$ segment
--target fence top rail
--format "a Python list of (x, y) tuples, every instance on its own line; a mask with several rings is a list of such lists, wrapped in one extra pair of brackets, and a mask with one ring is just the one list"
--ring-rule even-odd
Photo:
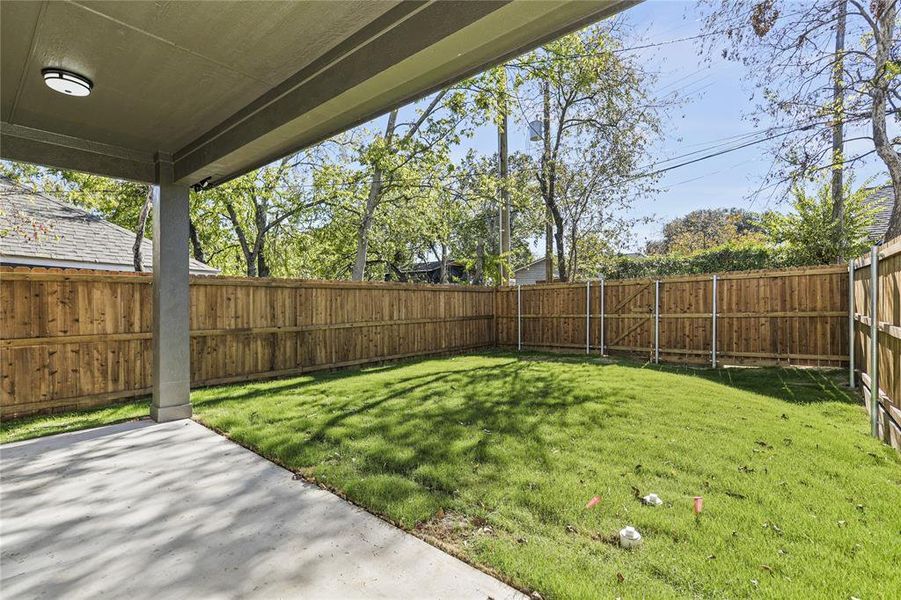
[[(444, 291), (490, 293), (496, 289), (500, 291), (511, 291), (516, 289), (516, 285), (496, 287), (452, 284), (426, 284), (405, 282), (355, 281), (281, 278), (258, 278), (212, 275), (190, 275), (190, 282), (195, 285), (328, 288), (345, 289), (390, 289), (416, 291)], [(62, 281), (75, 281), (84, 280), (144, 284), (152, 284), (152, 273), (143, 273), (123, 271), (0, 266), (0, 279), (7, 280)], [(721, 280), (788, 277), (793, 276), (847, 273), (847, 265), (839, 264), (782, 269), (727, 272), (715, 275)], [(605, 285), (615, 286), (652, 284), (658, 280), (664, 283), (688, 283), (712, 280), (713, 274), (668, 276), (652, 278), (605, 279)], [(531, 291), (584, 287), (586, 283), (597, 284), (598, 279), (565, 283), (540, 283), (522, 285), (523, 289)], [(901, 237), (879, 248), (881, 257), (901, 252)], [(859, 270), (868, 264), (869, 256), (857, 260), (855, 267)]]
[[(878, 251), (879, 259), (881, 260), (895, 255), (901, 253), (901, 235), (878, 246)], [(870, 263), (871, 256), (869, 252), (855, 259), (855, 271), (868, 267)]]
[[(652, 284), (656, 281), (663, 283), (685, 283), (705, 281), (711, 281), (715, 274), (719, 280), (770, 278), (810, 275), (834, 274), (838, 273), (847, 274), (848, 268), (846, 264), (822, 265), (781, 269), (744, 271), (690, 275), (664, 276), (656, 278), (651, 277), (620, 279), (604, 279), (605, 285), (610, 286), (635, 285), (645, 285)], [(562, 283), (547, 283), (525, 284), (521, 286), (524, 291), (581, 287), (585, 286), (586, 280), (574, 282)], [(499, 291), (506, 291), (515, 290), (517, 286), (498, 286)], [(596, 284), (599, 279), (590, 279), (587, 283)]]
[[(415, 291), (445, 291), (490, 293), (494, 291), (494, 287), (453, 284), (429, 284), (369, 281), (365, 282), (349, 281), (333, 281), (306, 279), (235, 277), (213, 275), (190, 275), (190, 282), (195, 285), (211, 285), (318, 288), (359, 289), (391, 289)], [(0, 271), (0, 280), (69, 281), (97, 281), (139, 284), (152, 284), (152, 273), (144, 273), (120, 271), (1, 266)]]

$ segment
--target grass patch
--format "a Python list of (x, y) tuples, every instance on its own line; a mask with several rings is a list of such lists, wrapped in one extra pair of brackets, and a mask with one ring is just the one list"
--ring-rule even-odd
[[(527, 354), (488, 353), (194, 391), (196, 419), (409, 529), (437, 538), (461, 556), (497, 571), (522, 588), (538, 590), (544, 598), (611, 597), (891, 597), (901, 585), (901, 460), (894, 451), (868, 436), (868, 419), (859, 404), (829, 375), (810, 370), (671, 368)], [(610, 542), (624, 524), (634, 524), (646, 537), (643, 547), (628, 553)], [(659, 493), (665, 505), (655, 508), (641, 506), (633, 491)], [(697, 520), (690, 509), (693, 495), (704, 496), (704, 512)], [(595, 494), (602, 499), (592, 510), (584, 507)]]
[[(901, 465), (895, 452), (867, 436), (868, 420), (859, 405), (830, 377), (811, 370), (755, 369), (704, 370), (658, 368), (529, 355), (484, 354), (195, 392), (198, 419), (270, 457), (346, 494), (349, 498), (407, 527), (436, 536), (467, 558), (504, 574), (521, 587), (538, 590), (546, 598), (607, 596), (684, 597), (786, 596), (880, 597), (899, 589), (901, 552)], [(625, 524), (634, 524), (647, 538), (639, 552), (625, 552), (607, 541)], [(633, 486), (643, 494), (654, 490), (666, 501), (659, 509), (642, 506), (633, 496)], [(704, 495), (705, 509), (699, 521), (691, 514), (691, 498)], [(603, 499), (593, 510), (584, 506), (595, 494)]]
[(149, 399), (142, 399), (113, 405), (101, 408), (67, 412), (50, 415), (42, 415), (9, 421), (0, 422), (0, 443), (14, 442), (49, 435), (74, 431), (142, 418), (149, 416)]

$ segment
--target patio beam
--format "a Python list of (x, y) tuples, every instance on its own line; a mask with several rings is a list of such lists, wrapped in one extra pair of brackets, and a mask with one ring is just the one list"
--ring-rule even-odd
[(0, 137), (2, 137), (2, 156), (14, 160), (64, 169), (70, 169), (139, 182), (149, 182), (154, 180), (154, 153), (137, 151), (126, 148), (86, 140), (61, 134), (4, 122), (0, 122)]
[(153, 352), (151, 417), (158, 422), (190, 418), (192, 414), (189, 391), (190, 383), (189, 280), (188, 256), (189, 224), (189, 187), (175, 184), (171, 156), (158, 153), (155, 160), (157, 185), (153, 189), (153, 322), (152, 326)]

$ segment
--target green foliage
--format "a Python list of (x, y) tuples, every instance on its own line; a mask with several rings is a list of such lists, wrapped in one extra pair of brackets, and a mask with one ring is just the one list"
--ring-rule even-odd
[[(98, 214), (107, 220), (131, 231), (136, 230), (140, 212), (147, 195), (147, 185), (128, 181), (117, 180), (76, 171), (47, 168), (21, 163), (2, 161), (0, 165), (0, 174), (16, 182), (59, 198)], [(152, 232), (148, 226), (145, 236), (152, 237)]]
[(786, 214), (770, 213), (764, 216), (763, 223), (772, 241), (781, 247), (793, 262), (804, 264), (828, 264), (855, 257), (865, 252), (871, 242), (868, 236), (868, 228), (874, 221), (876, 210), (868, 201), (871, 190), (864, 188), (853, 190), (853, 178), (848, 177), (844, 189), (844, 206), (843, 219), (838, 221), (834, 218), (830, 181), (825, 175), (816, 182), (814, 192), (809, 192), (800, 181), (792, 186), (792, 212)]
[(579, 276), (596, 267), (598, 255), (584, 252), (599, 247), (593, 240), (604, 239), (613, 247), (622, 240), (637, 220), (626, 217), (628, 209), (636, 198), (645, 197), (653, 191), (657, 177), (641, 173), (642, 165), (648, 161), (661, 134), (661, 122), (674, 102), (673, 96), (657, 96), (652, 89), (657, 76), (632, 56), (619, 52), (623, 45), (621, 30), (613, 22), (604, 22), (563, 37), (511, 62), (515, 103), (534, 114), (543, 114), (547, 95), (547, 126), (543, 145), (536, 144), (530, 166), (534, 179), (541, 181), (540, 192), (554, 226), (555, 262), (559, 277), (564, 280)]
[(662, 239), (649, 242), (646, 248), (647, 254), (665, 254), (674, 253), (682, 255), (701, 251), (732, 243), (764, 242), (763, 229), (760, 223), (760, 215), (740, 208), (697, 209), (683, 216), (671, 220), (664, 225)]
[(653, 255), (645, 257), (631, 257), (621, 256), (610, 259), (602, 267), (600, 271), (606, 277), (613, 279), (655, 277), (701, 274), (766, 269), (783, 268), (810, 264), (803, 261), (800, 257), (787, 254), (784, 250), (765, 243), (730, 243), (717, 247), (688, 254)]

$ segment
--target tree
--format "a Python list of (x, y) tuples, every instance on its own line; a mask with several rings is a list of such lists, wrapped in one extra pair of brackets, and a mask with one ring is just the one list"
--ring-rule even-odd
[(271, 277), (272, 240), (278, 230), (289, 225), (295, 225), (303, 213), (315, 207), (322, 199), (306, 185), (308, 178), (316, 171), (319, 148), (299, 154), (292, 155), (214, 188), (197, 193), (200, 204), (220, 215), (220, 221), (230, 225), (236, 243), (229, 244), (231, 248), (237, 247), (243, 260), (244, 271), (248, 277)]
[(822, 176), (814, 182), (814, 192), (809, 192), (800, 181), (792, 186), (792, 212), (787, 214), (771, 213), (764, 215), (763, 221), (772, 242), (785, 248), (794, 264), (828, 264), (836, 262), (842, 257), (856, 256), (866, 251), (870, 244), (868, 227), (872, 225), (876, 210), (867, 200), (872, 191), (867, 188), (853, 189), (853, 178), (847, 178), (843, 192), (845, 198), (843, 220), (837, 224), (833, 217), (831, 180)]
[[(774, 140), (774, 162), (766, 181), (788, 185), (822, 171), (852, 167), (874, 153), (879, 156), (890, 174), (896, 197), (901, 197), (901, 157), (897, 149), (901, 140), (888, 137), (887, 118), (899, 121), (901, 96), (897, 82), (900, 73), (897, 0), (815, 0), (802, 4), (780, 0), (709, 0), (704, 49), (708, 54), (719, 53), (746, 66), (758, 100), (750, 117), (755, 124), (767, 116), (774, 124), (762, 133)], [(897, 203), (890, 222), (889, 236), (901, 234), (901, 203)], [(848, 156), (841, 148), (850, 141), (864, 148)], [(852, 137), (836, 136), (842, 126), (860, 133)], [(838, 219), (842, 208), (834, 204), (841, 199), (836, 193), (832, 211)]]
[[(431, 187), (435, 191), (425, 212), (425, 234), (429, 240), (428, 251), (444, 265), (450, 256), (456, 261), (465, 263), (475, 275), (471, 280), (479, 284), (490, 282), (499, 284), (504, 281), (503, 273), (511, 273), (515, 265), (530, 261), (528, 241), (536, 232), (535, 222), (527, 217), (541, 208), (532, 171), (526, 168), (529, 158), (519, 153), (508, 157), (509, 168), (505, 179), (497, 167), (497, 157), (482, 156), (470, 151), (458, 166), (452, 165), (441, 175), (441, 181)], [(509, 232), (510, 250), (505, 252), (500, 243), (502, 210), (499, 201), (504, 203), (504, 188), (511, 208), (511, 228)], [(428, 258), (420, 254), (420, 259)]]
[(663, 238), (649, 242), (646, 247), (646, 254), (688, 254), (717, 247), (729, 243), (748, 241), (763, 241), (762, 237), (763, 229), (759, 222), (759, 215), (741, 208), (699, 209), (669, 221), (663, 226)]
[[(358, 161), (365, 168), (357, 174), (368, 181), (365, 204), (359, 209), (356, 249), (351, 278), (358, 281), (365, 277), (373, 222), (376, 212), (383, 203), (408, 201), (435, 182), (431, 175), (439, 165), (450, 163), (450, 148), (472, 133), (471, 117), (478, 117), (467, 89), (471, 82), (465, 82), (459, 86), (441, 91), (431, 96), (410, 121), (400, 121), (401, 109), (394, 109), (387, 117), (384, 133), (376, 136), (360, 146)], [(481, 107), (487, 106), (483, 99)]]
[(133, 257), (134, 267), (136, 272), (143, 272), (143, 258), (142, 247), (148, 218), (152, 205), (152, 186), (146, 186), (145, 200), (140, 212), (136, 230), (135, 241), (133, 245)]
[(641, 176), (640, 164), (649, 154), (652, 143), (659, 134), (659, 117), (672, 99), (654, 98), (649, 89), (655, 77), (622, 52), (616, 21), (602, 23), (564, 37), (512, 62), (515, 100), (528, 111), (537, 113), (539, 105), (544, 115), (544, 143), (540, 158), (533, 162), (535, 176), (540, 185), (540, 192), (552, 223), (557, 268), (560, 280), (567, 281), (578, 264), (578, 253), (574, 246), (582, 233), (596, 235), (604, 220), (612, 216), (612, 207), (625, 208), (635, 196), (650, 193), (655, 178)]

